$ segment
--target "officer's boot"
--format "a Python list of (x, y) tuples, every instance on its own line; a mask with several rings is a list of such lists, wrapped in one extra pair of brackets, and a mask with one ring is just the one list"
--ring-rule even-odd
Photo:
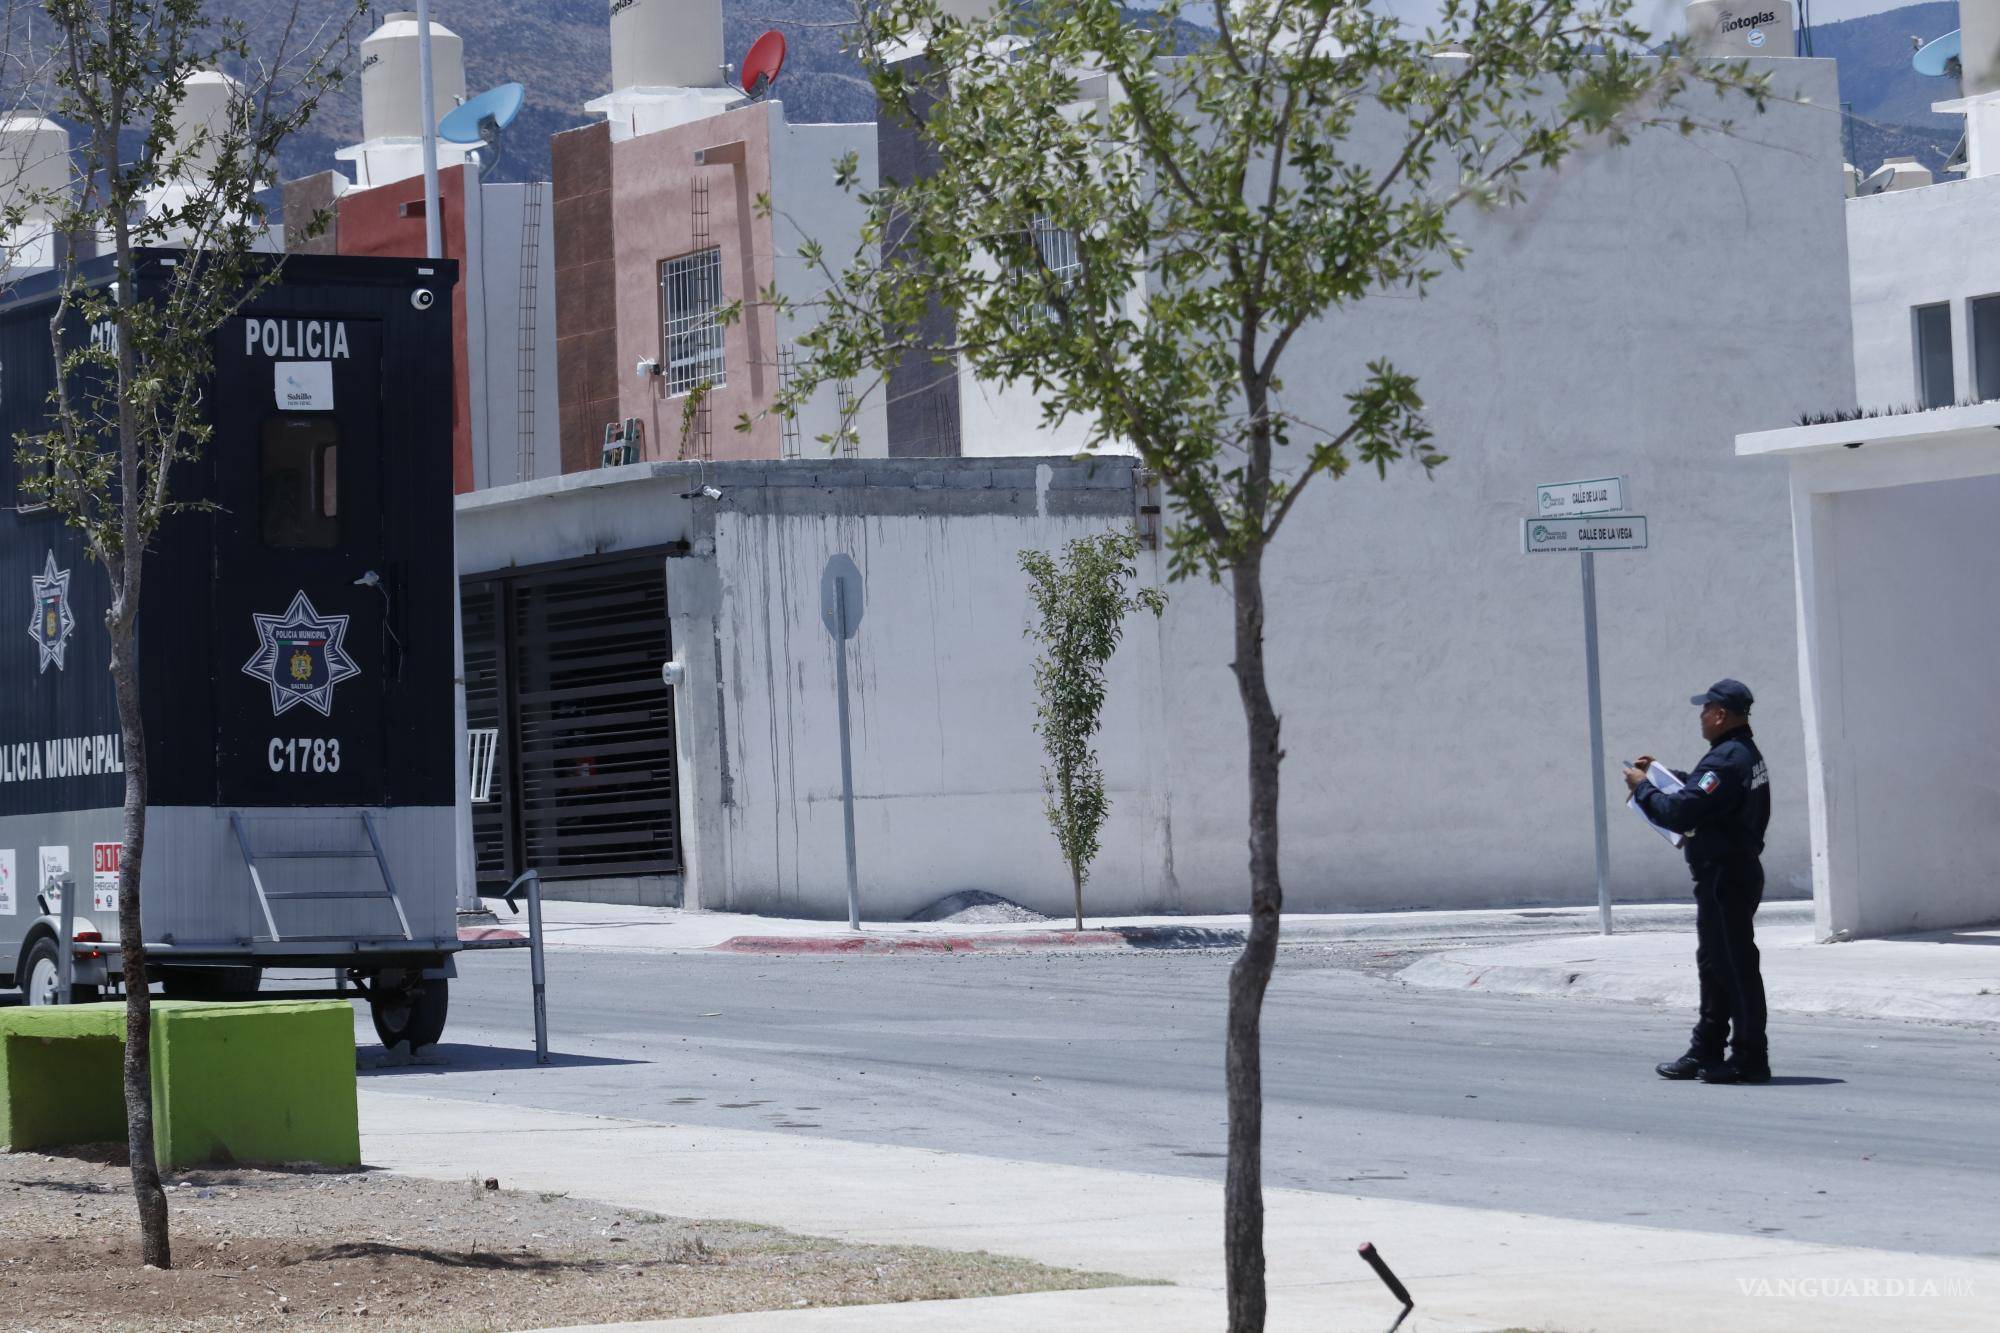
[(1723, 1062), (1717, 1058), (1704, 1058), (1691, 1051), (1674, 1060), (1656, 1065), (1656, 1072), (1663, 1078), (1678, 1081), (1692, 1080), (1699, 1077), (1706, 1080), (1708, 1072), (1723, 1067)]

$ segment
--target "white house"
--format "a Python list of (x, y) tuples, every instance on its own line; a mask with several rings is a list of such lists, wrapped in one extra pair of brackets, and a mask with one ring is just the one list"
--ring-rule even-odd
[(1787, 462), (1796, 567), (1798, 641), (1816, 919), (1823, 935), (1937, 930), (2000, 919), (2000, 776), (1991, 757), (2000, 733), (2000, 694), (1993, 688), (2000, 638), (1992, 591), (2000, 581), (2000, 545), (1992, 536), (2000, 508), (2000, 248), (1992, 238), (2000, 207), (2000, 0), (1966, 0), (1962, 5), (1963, 97), (1940, 106), (1967, 114), (1966, 177), (1847, 201), (1858, 402), (1816, 424), (1743, 434), (1736, 451), (1760, 465)]

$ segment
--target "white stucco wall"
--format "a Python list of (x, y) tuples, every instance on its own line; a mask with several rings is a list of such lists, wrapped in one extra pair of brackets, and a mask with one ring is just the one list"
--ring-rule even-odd
[(2000, 744), (2000, 696), (1993, 688), (1994, 663), (2000, 662), (2000, 618), (1989, 613), (1992, 589), (2000, 584), (2000, 548), (1991, 540), (1994, 514), (2000, 514), (2000, 475), (1842, 494), (1829, 498), (1827, 572), (1839, 583), (1843, 614), (1829, 629), (1828, 648), (1839, 655), (1842, 761), (1829, 779), (1858, 882), (1879, 888), (1856, 905), (1854, 933), (1875, 934), (2000, 919), (2000, 817), (1991, 773), (1996, 744)]
[[(1302, 505), (1276, 550), (1271, 580), (1274, 693), (1285, 720), (1287, 900), (1305, 908), (1588, 899), (1594, 881), (1578, 558), (1521, 555), (1518, 532), (1538, 482), (1623, 473), (1651, 529), (1651, 551), (1597, 557), (1606, 744), (1612, 761), (1645, 752), (1691, 763), (1703, 750), (1689, 696), (1725, 674), (1746, 680), (1759, 696), (1754, 722), (1773, 771), (1775, 810), (1766, 862), (1774, 897), (1809, 889), (1786, 475), (1778, 463), (1736, 459), (1733, 434), (1851, 398), (1837, 118), (1792, 105), (1726, 139), (1644, 135), (1629, 149), (1580, 159), (1523, 211), (1480, 220), (1466, 271), (1441, 278), (1426, 301), (1381, 301), (1300, 334), (1286, 405), (1311, 420), (1341, 419), (1336, 395), (1377, 355), (1418, 376), (1444, 465), (1428, 479), (1406, 466), (1382, 482), (1360, 470)], [(1220, 711), (1176, 710), (1188, 722), (1168, 762), (1189, 798), (1172, 802), (1177, 877), (1189, 887), (1241, 876), (1242, 723)], [(1232, 697), (1219, 593), (1177, 588), (1168, 649), (1180, 698)], [(1686, 868), (1628, 812), (1612, 766), (1612, 886), (1619, 897), (1685, 894)], [(1781, 69), (1822, 105), (1833, 100), (1830, 64), (1792, 60)], [(1741, 188), (1712, 189), (1718, 172)]]
[[(1066, 539), (1109, 527), (1106, 517), (1042, 512), (922, 515), (890, 499), (872, 512), (718, 513), (714, 527), (726, 740), (722, 746), (731, 798), (719, 829), (727, 869), (705, 866), (694, 888), (703, 906), (821, 916), (845, 914), (845, 880), (833, 641), (819, 620), (819, 578), (830, 553), (851, 553), (867, 581), (866, 607), (849, 663), (858, 857), (866, 915), (900, 918), (959, 888), (987, 889), (1055, 914), (1069, 900), (1068, 876), (1042, 813), (1040, 744), (1033, 731), (1032, 645), (1024, 639), (1028, 585), (1017, 564), (1022, 547), (1056, 548)], [(1113, 805), (1091, 901), (1097, 910), (1133, 910), (1162, 900), (1161, 868), (1171, 851), (1160, 818), (1159, 712), (1157, 630), (1134, 624), (1134, 646), (1114, 663), (1102, 754)], [(1129, 488), (1102, 497), (1129, 512)], [(1019, 493), (1033, 505), (1033, 477)]]
[[(794, 304), (795, 312), (781, 321), (781, 335), (788, 343), (812, 328), (823, 316), (812, 304), (827, 285), (827, 276), (799, 257), (799, 250), (809, 241), (816, 241), (823, 250), (826, 269), (838, 275), (855, 262), (867, 213), (859, 197), (874, 187), (878, 178), (876, 133), (873, 123), (792, 125), (785, 120), (782, 103), (772, 102), (770, 140), (773, 218), (769, 227), (775, 249), (773, 269), (780, 292)], [(840, 387), (823, 384), (798, 415), (799, 447), (804, 458), (824, 457), (827, 449), (816, 437), (836, 431), (840, 418)], [(860, 398), (854, 421), (861, 457), (881, 457), (887, 454), (886, 408), (879, 392)], [(837, 183), (836, 163), (851, 152), (857, 157), (859, 183), (851, 190)]]
[(1994, 241), (1994, 218), (2000, 215), (2000, 175), (1991, 175), (1849, 200), (1845, 205), (1851, 271), (1855, 366), (1859, 406), (1874, 409), (1909, 406), (1918, 402), (1913, 315), (1914, 307), (1951, 301), (1955, 402), (1974, 396), (1972, 349), (1965, 299), (2000, 293), (2000, 245)]
[[(467, 345), (474, 487), (485, 489), (554, 475), (560, 471), (559, 408), (556, 374), (555, 235), (551, 185), (543, 183), (483, 183), (467, 192), (466, 227), (467, 261), (460, 281), (467, 286)], [(522, 422), (524, 358), (533, 384), (531, 423), (524, 451)], [(523, 247), (530, 221), (535, 228), (531, 247)], [(525, 299), (532, 284), (532, 311)]]
[[(1076, 415), (1054, 425), (1044, 423), (1040, 399), (1031, 386), (1024, 383), (1005, 385), (979, 379), (962, 359), (958, 365), (961, 454), (968, 457), (1004, 457), (1026, 455), (1076, 456), (1086, 450), (1097, 423), (1094, 415)], [(1112, 105), (1124, 101), (1123, 91), (1102, 73), (1086, 73), (1079, 78), (1079, 99), (1062, 107), (1062, 114), (1074, 123), (1090, 118), (1108, 119)], [(1101, 444), (1099, 452), (1109, 456), (1132, 455), (1132, 447), (1115, 439)], [(1140, 319), (1144, 300), (1136, 287), (1127, 303), (1129, 317)]]
[[(1712, 411), (1715, 439), (1747, 427), (1725, 413), (1754, 395), (1749, 380), (1797, 348), (1787, 340), (1806, 324), (1785, 294), (1796, 289), (1824, 326), (1809, 348), (1838, 362), (1795, 378), (1800, 410), (1852, 406), (1847, 317), (1822, 305), (1828, 285), (1845, 273), (1840, 206), (1844, 196), (1836, 72), (1831, 60), (1766, 59), (1741, 63), (1771, 76), (1776, 94), (1766, 115), (1700, 94), (1688, 109), (1705, 123), (1729, 117), (1735, 128), (1684, 137), (1668, 129), (1642, 129), (1622, 148), (1587, 145), (1556, 176), (1530, 175), (1526, 204), (1490, 214), (1467, 207), (1452, 216), (1452, 227), (1472, 252), (1465, 273), (1447, 269), (1415, 316), (1412, 297), (1379, 297), (1326, 319), (1312, 350), (1298, 344), (1286, 355), (1287, 406), (1307, 421), (1344, 421), (1346, 394), (1369, 348), (1420, 350), (1420, 368), (1482, 383), (1489, 371), (1539, 364), (1557, 373), (1534, 387), (1556, 409), (1610, 403), (1616, 375), (1667, 380), (1699, 370), (1709, 383), (1730, 380), (1734, 402), (1698, 397), (1679, 401), (1677, 411), (1701, 420)], [(1074, 455), (1089, 435), (1086, 420), (1045, 431), (1038, 399), (1028, 387), (985, 384), (961, 368), (962, 436), (965, 456)], [(1401, 122), (1368, 110), (1354, 131), (1352, 152), (1394, 152)], [(1355, 353), (1330, 366), (1318, 358), (1337, 327)], [(1569, 368), (1608, 365), (1615, 378), (1595, 383)], [(1439, 388), (1435, 372), (1425, 387), (1434, 399)], [(1761, 340), (1772, 347), (1741, 357)]]

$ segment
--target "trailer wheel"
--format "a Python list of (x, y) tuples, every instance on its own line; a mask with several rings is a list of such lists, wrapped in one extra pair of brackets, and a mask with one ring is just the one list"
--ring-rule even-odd
[[(44, 937), (31, 948), (20, 982), (21, 989), (27, 1003), (33, 1007), (59, 1004), (60, 972), (58, 945), (54, 938)], [(72, 984), (70, 1003), (88, 1003), (100, 999), (100, 988), (95, 985)]]
[(162, 988), (167, 998), (202, 1001), (219, 1001), (248, 998), (257, 994), (261, 985), (262, 967), (165, 967), (161, 969)]
[(371, 1016), (379, 1038), (385, 1048), (393, 1050), (399, 1045), (407, 1043), (412, 1053), (437, 1044), (445, 1026), (448, 1007), (448, 981), (444, 978), (425, 978), (419, 973), (397, 969), (378, 973), (370, 990)]

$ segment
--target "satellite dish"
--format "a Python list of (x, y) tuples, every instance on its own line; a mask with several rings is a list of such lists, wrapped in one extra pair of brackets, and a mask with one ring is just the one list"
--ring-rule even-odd
[(447, 114), (439, 123), (438, 133), (441, 138), (454, 144), (482, 146), (490, 151), (480, 157), (479, 173), (482, 178), (500, 161), (502, 133), (523, 109), (525, 90), (522, 84), (511, 82), (495, 87), (465, 102)]
[(1913, 57), (1912, 64), (1918, 74), (1938, 78), (1955, 72), (1960, 59), (1961, 35), (1959, 30), (1955, 30), (1921, 47)]
[(782, 69), (785, 60), (787, 45), (784, 36), (777, 30), (767, 30), (754, 42), (744, 60), (742, 68), (742, 88), (753, 99), (760, 99), (766, 95)]

